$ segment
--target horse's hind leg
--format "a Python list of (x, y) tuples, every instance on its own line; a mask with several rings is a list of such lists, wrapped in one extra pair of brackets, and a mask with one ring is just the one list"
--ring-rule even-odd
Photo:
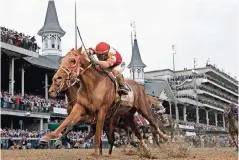
[(154, 127), (150, 126), (150, 129), (152, 133), (154, 141), (155, 141), (158, 146), (159, 148), (160, 146), (159, 140), (157, 136), (157, 132)]
[(74, 146), (75, 147), (79, 147), (81, 143), (85, 142), (91, 138), (95, 135), (96, 125), (97, 124), (91, 124), (90, 131), (82, 140), (81, 138), (79, 142), (78, 140)]
[(171, 126), (171, 135), (170, 142), (172, 142), (174, 138), (174, 126), (175, 125)]
[(114, 142), (115, 141), (114, 134), (115, 129), (119, 121), (120, 117), (120, 115), (113, 115), (115, 116), (111, 116), (113, 117), (109, 119), (109, 123), (108, 127), (109, 127), (108, 129), (109, 133), (108, 131), (109, 136), (108, 139), (110, 145), (109, 150), (109, 154), (111, 155), (112, 153)]
[(142, 110), (142, 106), (141, 108), (138, 112), (147, 120), (148, 120), (148, 121), (152, 127), (154, 127), (157, 132), (158, 133), (160, 137), (167, 141), (168, 140), (168, 136), (162, 132), (156, 124), (152, 114), (151, 111), (147, 111), (149, 107), (144, 107)]
[(135, 135), (140, 141), (140, 143), (145, 153), (148, 155), (150, 154), (150, 152), (147, 146), (146, 145), (144, 140), (140, 133), (140, 132), (136, 125), (134, 120), (134, 116), (132, 115), (128, 115), (124, 117), (124, 120), (128, 123), (132, 130), (135, 134)]
[(236, 151), (238, 151), (238, 135), (235, 133), (234, 132), (231, 136), (234, 143), (236, 147)]
[(69, 125), (71, 126), (68, 126), (66, 130), (61, 137), (57, 140), (56, 141), (54, 144), (54, 145), (56, 148), (62, 144), (62, 140), (66, 139), (69, 144), (70, 142), (68, 138), (67, 139), (67, 134), (73, 130), (74, 129), (74, 125)]

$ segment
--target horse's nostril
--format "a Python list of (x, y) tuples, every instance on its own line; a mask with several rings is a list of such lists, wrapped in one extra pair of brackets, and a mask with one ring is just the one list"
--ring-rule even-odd
[(57, 77), (57, 80), (61, 80), (62, 79), (61, 75), (60, 77)]

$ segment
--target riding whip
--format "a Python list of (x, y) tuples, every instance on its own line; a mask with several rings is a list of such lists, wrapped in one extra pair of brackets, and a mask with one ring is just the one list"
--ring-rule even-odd
[(88, 56), (90, 57), (90, 55), (86, 49), (85, 45), (84, 44), (83, 40), (80, 33), (78, 26), (77, 25), (77, 30), (81, 41), (84, 48)]

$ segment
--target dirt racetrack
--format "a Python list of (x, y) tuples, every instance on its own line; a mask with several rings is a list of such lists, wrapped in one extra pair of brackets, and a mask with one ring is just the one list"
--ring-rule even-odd
[[(163, 146), (161, 149), (157, 148), (150, 148), (150, 150), (155, 159), (164, 160), (194, 160), (194, 159), (201, 160), (237, 160), (237, 153), (234, 148), (190, 148), (190, 149), (179, 147), (174, 147), (174, 148), (167, 146)], [(1, 160), (92, 160), (97, 159), (92, 156), (93, 150), (91, 149), (33, 149), (28, 150), (1, 150)], [(130, 160), (147, 159), (143, 153), (133, 148), (129, 149), (114, 149), (112, 156), (108, 156), (108, 150), (103, 150), (103, 156), (99, 157), (99, 159), (106, 160)]]

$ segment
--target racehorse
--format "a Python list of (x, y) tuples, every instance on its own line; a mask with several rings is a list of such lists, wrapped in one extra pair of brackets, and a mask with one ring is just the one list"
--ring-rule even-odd
[[(118, 112), (111, 114), (112, 109), (120, 105), (119, 101), (116, 100), (118, 95), (117, 90), (115, 86), (116, 84), (110, 77), (107, 73), (97, 70), (93, 62), (89, 58), (88, 56), (83, 53), (81, 47), (77, 50), (73, 49), (69, 52), (63, 58), (60, 67), (56, 73), (53, 78), (55, 82), (57, 92), (61, 91), (65, 87), (69, 86), (72, 79), (80, 81), (81, 85), (77, 93), (77, 102), (69, 115), (56, 130), (44, 136), (40, 141), (48, 141), (52, 138), (58, 137), (63, 130), (70, 125), (74, 125), (80, 120), (82, 116), (87, 115), (95, 116), (97, 121), (96, 123), (95, 144), (95, 149), (94, 153), (97, 157), (99, 155), (99, 151), (100, 139), (102, 132), (104, 121), (107, 116), (114, 116), (115, 120), (109, 118), (109, 141), (112, 141), (112, 135), (114, 128), (118, 122), (120, 116), (125, 115), (127, 122), (133, 130), (137, 129), (132, 116), (136, 111), (143, 115), (155, 129), (161, 138), (168, 140), (168, 136), (163, 133), (156, 125), (152, 116), (146, 94), (142, 86), (138, 83), (134, 81), (130, 80), (126, 81), (129, 85), (133, 93), (134, 100), (132, 106), (123, 106), (117, 107)], [(145, 151), (149, 151), (143, 140), (144, 139), (140, 139), (141, 144), (144, 150)]]
[(224, 115), (226, 119), (226, 120), (228, 123), (228, 130), (231, 137), (238, 150), (238, 107), (232, 103), (227, 107), (225, 107), (224, 111)]
[[(152, 114), (155, 120), (158, 127), (166, 134), (165, 130), (169, 130), (171, 136), (170, 141), (171, 143), (173, 139), (174, 138), (175, 126), (175, 122), (173, 118), (169, 115), (167, 114), (159, 113), (161, 112), (161, 108), (165, 108), (162, 105), (162, 103), (158, 98), (150, 96), (148, 96), (149, 100), (149, 101), (151, 105)], [(153, 137), (153, 138), (158, 146), (160, 145), (159, 140), (156, 133), (155, 134), (154, 129), (151, 125), (150, 128), (150, 129), (152, 133)], [(147, 131), (147, 126), (144, 125), (141, 127), (144, 133), (144, 136)]]
[[(170, 133), (171, 139), (170, 137), (170, 141), (171, 143), (174, 138), (175, 126), (175, 122), (174, 120), (170, 115), (166, 114), (161, 115), (161, 116), (157, 114), (157, 111), (153, 111), (153, 115), (155, 120), (156, 120), (156, 122), (161, 130), (165, 133), (167, 133), (164, 131), (168, 129)], [(157, 137), (158, 136), (153, 134), (154, 137)], [(153, 138), (155, 139), (157, 138)]]
[[(162, 106), (162, 102), (161, 102), (155, 97), (151, 97), (150, 96), (151, 100), (152, 107), (151, 107), (154, 118), (157, 122), (156, 122), (161, 130), (165, 133), (165, 129), (166, 130), (168, 129), (170, 132), (171, 137), (170, 140), (171, 143), (174, 138), (175, 127), (175, 123), (176, 124), (173, 118), (168, 114), (163, 114), (165, 111), (164, 107)], [(161, 110), (162, 107), (164, 110), (164, 112), (161, 112), (162, 108)], [(156, 137), (156, 135), (153, 135), (153, 137)]]
[[(70, 139), (67, 136), (68, 133), (74, 129), (74, 127), (79, 125), (86, 124), (91, 125), (91, 130), (87, 136), (80, 140), (81, 143), (84, 142), (92, 137), (95, 133), (96, 125), (91, 123), (94, 123), (95, 117), (93, 116), (86, 115), (88, 116), (83, 116), (81, 120), (75, 125), (70, 125), (62, 135), (54, 144), (54, 145), (57, 149), (62, 143), (62, 139), (63, 141), (64, 139), (69, 143), (70, 143)], [(68, 116), (72, 109), (72, 108), (76, 102), (76, 93), (80, 86), (79, 82), (71, 82), (74, 84), (70, 86), (70, 87), (66, 89), (66, 93), (65, 91), (68, 101), (67, 106), (67, 110)], [(127, 124), (122, 120), (120, 120), (121, 124), (120, 122), (117, 127), (121, 129), (123, 129), (128, 133), (129, 128)], [(149, 102), (151, 105), (157, 103), (151, 96), (148, 96)], [(50, 93), (52, 94), (54, 91), (54, 82), (53, 82), (49, 90)], [(108, 129), (107, 131), (105, 127), (104, 130), (106, 132), (107, 138), (108, 136)], [(75, 147), (76, 147), (80, 144), (76, 142)], [(100, 154), (102, 154), (102, 148), (100, 148)], [(133, 132), (131, 129), (130, 134), (130, 136)], [(155, 141), (158, 142), (156, 138), (157, 138), (155, 135)], [(143, 125), (142, 129), (146, 128), (146, 126), (144, 127)], [(112, 149), (108, 152), (112, 153)], [(133, 142), (132, 145), (136, 147)], [(158, 145), (159, 147), (159, 143), (157, 143)], [(156, 133), (153, 134), (156, 135)], [(144, 138), (146, 137), (144, 136), (143, 136)], [(144, 134), (145, 136), (145, 131)], [(129, 139), (129, 137), (127, 138)], [(129, 142), (129, 140), (127, 141)], [(157, 99), (156, 100), (157, 102)], [(153, 131), (153, 128), (152, 129)]]
[[(70, 125), (62, 135), (54, 144), (54, 145), (57, 149), (62, 143), (62, 139), (63, 141), (64, 139), (69, 143), (70, 143), (70, 139), (67, 136), (68, 133), (74, 129), (74, 127), (75, 127), (79, 125), (86, 124), (91, 125), (91, 130), (89, 134), (84, 138), (80, 141), (82, 142), (82, 141), (84, 142), (92, 137), (95, 133), (96, 125), (92, 123), (94, 123), (95, 117), (93, 116), (85, 115), (87, 116), (83, 116), (79, 122), (75, 125)], [(80, 85), (80, 83), (76, 81), (71, 81), (72, 85), (68, 88), (65, 91), (68, 100), (67, 107), (67, 111), (68, 115), (69, 115), (76, 101), (77, 90), (79, 89)], [(122, 120), (119, 121), (122, 122), (118, 124), (118, 126), (120, 129), (124, 129), (126, 132), (127, 133), (129, 129), (127, 123), (126, 123)], [(53, 94), (54, 90), (54, 80), (49, 90), (49, 94)], [(155, 104), (154, 99), (153, 100), (151, 96), (148, 96), (148, 97), (150, 104)], [(105, 127), (104, 131), (106, 132), (107, 138), (108, 136), (108, 129), (107, 131)], [(100, 152), (102, 155), (102, 149), (101, 147)], [(80, 143), (78, 143), (74, 146), (76, 146)], [(112, 151), (109, 152), (112, 153)], [(133, 132), (132, 130), (131, 133)], [(56, 94), (55, 92), (54, 94)]]

